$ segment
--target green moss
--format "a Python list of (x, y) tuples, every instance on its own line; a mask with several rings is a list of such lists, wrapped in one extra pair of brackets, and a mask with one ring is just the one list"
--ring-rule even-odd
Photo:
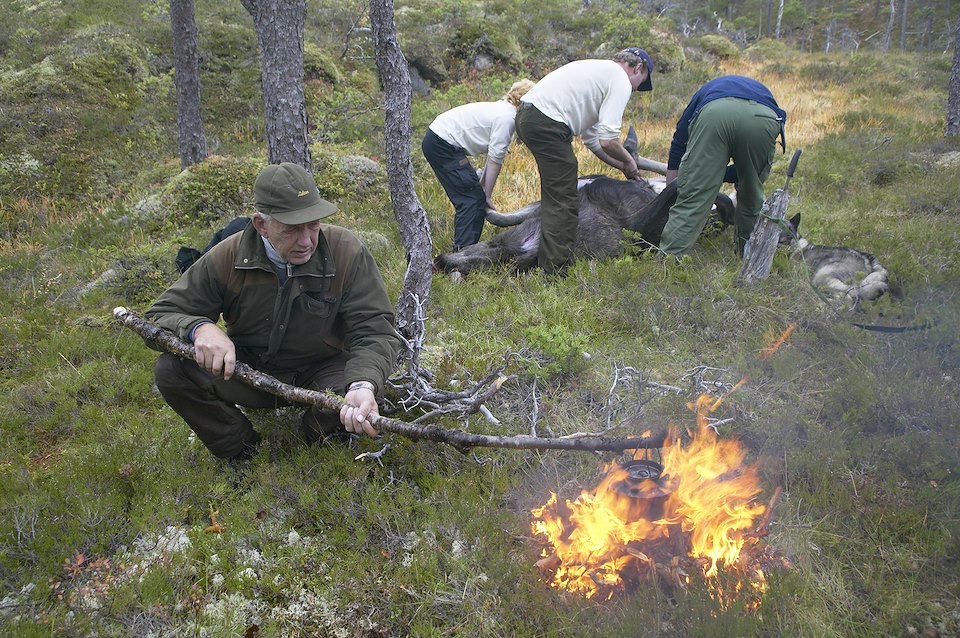
[(150, 132), (150, 121), (141, 121), (136, 128), (132, 119), (142, 106), (141, 84), (148, 77), (144, 49), (135, 39), (113, 27), (99, 25), (80, 32), (65, 41), (57, 51), (40, 62), (17, 72), (3, 74), (0, 84), (0, 149), (19, 149), (15, 155), (1, 151), (0, 189), (5, 197), (88, 197), (110, 187), (110, 178), (130, 174), (134, 166), (124, 161)]
[(253, 183), (263, 166), (259, 161), (245, 158), (231, 158), (219, 156), (212, 156), (200, 163), (189, 167), (173, 179), (163, 190), (162, 197), (171, 222), (177, 224), (202, 222), (209, 223), (216, 220), (227, 221), (231, 218), (251, 214)]
[(312, 42), (307, 41), (304, 45), (304, 81), (319, 80), (329, 84), (337, 85), (342, 83), (344, 79), (337, 65), (325, 51)]
[[(198, 42), (201, 62), (200, 66), (202, 99), (206, 126), (215, 125), (238, 134), (235, 128), (252, 116), (261, 116), (263, 109), (256, 33), (251, 23), (224, 22), (218, 18), (198, 23)], [(257, 141), (262, 143), (262, 136), (258, 136)]]

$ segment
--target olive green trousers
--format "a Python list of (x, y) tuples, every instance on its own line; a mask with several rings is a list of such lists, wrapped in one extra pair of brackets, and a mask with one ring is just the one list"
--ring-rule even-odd
[(538, 264), (546, 274), (563, 274), (568, 266), (574, 262), (573, 248), (576, 238), (579, 219), (579, 194), (577, 188), (578, 162), (572, 147), (572, 133), (567, 125), (547, 117), (534, 106), (522, 103), (516, 115), (516, 131), (519, 138), (528, 148), (533, 155), (537, 164), (541, 182), (541, 236), (539, 244)]
[(732, 159), (738, 175), (736, 188), (737, 202), (734, 220), (738, 254), (742, 251), (756, 224), (764, 199), (763, 185), (769, 175), (780, 125), (772, 109), (753, 101), (737, 98), (722, 98), (706, 104), (690, 123), (688, 144), (679, 166), (677, 179), (678, 195), (661, 237), (660, 247), (666, 254), (683, 255), (690, 251), (704, 227), (723, 180), (728, 161)]

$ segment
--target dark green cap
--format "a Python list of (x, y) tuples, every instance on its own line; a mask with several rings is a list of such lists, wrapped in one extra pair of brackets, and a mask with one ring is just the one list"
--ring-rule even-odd
[(291, 163), (267, 165), (257, 177), (254, 186), (254, 205), (259, 212), (269, 215), (282, 223), (290, 225), (312, 222), (334, 214), (339, 209), (336, 204), (322, 199), (312, 174), (299, 165)]

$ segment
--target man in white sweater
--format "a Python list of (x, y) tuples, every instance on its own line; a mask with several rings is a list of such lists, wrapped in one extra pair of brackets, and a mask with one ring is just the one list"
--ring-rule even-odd
[(577, 229), (579, 204), (577, 190), (578, 164), (571, 141), (575, 135), (601, 160), (624, 173), (627, 179), (639, 179), (639, 171), (634, 159), (620, 142), (623, 113), (632, 91), (652, 91), (653, 61), (645, 50), (633, 47), (618, 52), (611, 60), (590, 59), (571, 62), (545, 76), (521, 100), (516, 119), (516, 130), (519, 138), (529, 148), (537, 163), (541, 181), (541, 234), (538, 265), (548, 274), (563, 274), (574, 258), (572, 251)]
[[(521, 97), (535, 84), (527, 78), (515, 83), (501, 101), (471, 103), (456, 107), (439, 115), (429, 126), (422, 142), (422, 151), (455, 208), (453, 252), (478, 242), (483, 229), (486, 207), (493, 208), (492, 193), (514, 133), (516, 110)], [(482, 178), (478, 176), (468, 157), (487, 154)]]

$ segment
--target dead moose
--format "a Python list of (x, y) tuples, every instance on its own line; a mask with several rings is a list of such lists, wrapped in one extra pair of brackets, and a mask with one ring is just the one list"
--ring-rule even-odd
[[(645, 180), (637, 181), (620, 180), (604, 176), (588, 176), (579, 179), (579, 220), (573, 254), (578, 258), (605, 258), (622, 254), (624, 247), (624, 229), (638, 233), (643, 242), (656, 246), (668, 218), (669, 209), (676, 200), (676, 183), (669, 185), (660, 192)], [(467, 247), (459, 251), (437, 255), (434, 264), (439, 271), (464, 273), (490, 268), (500, 264), (511, 264), (518, 272), (537, 266), (540, 237), (540, 204), (539, 200), (509, 215), (488, 210), (487, 220), (498, 227), (513, 226), (490, 239)], [(729, 224), (733, 217), (733, 202), (721, 193), (716, 200), (716, 212), (722, 222)], [(637, 158), (637, 137), (632, 126), (623, 145), (640, 163), (644, 158)], [(649, 167), (656, 163), (646, 160), (642, 167)]]

